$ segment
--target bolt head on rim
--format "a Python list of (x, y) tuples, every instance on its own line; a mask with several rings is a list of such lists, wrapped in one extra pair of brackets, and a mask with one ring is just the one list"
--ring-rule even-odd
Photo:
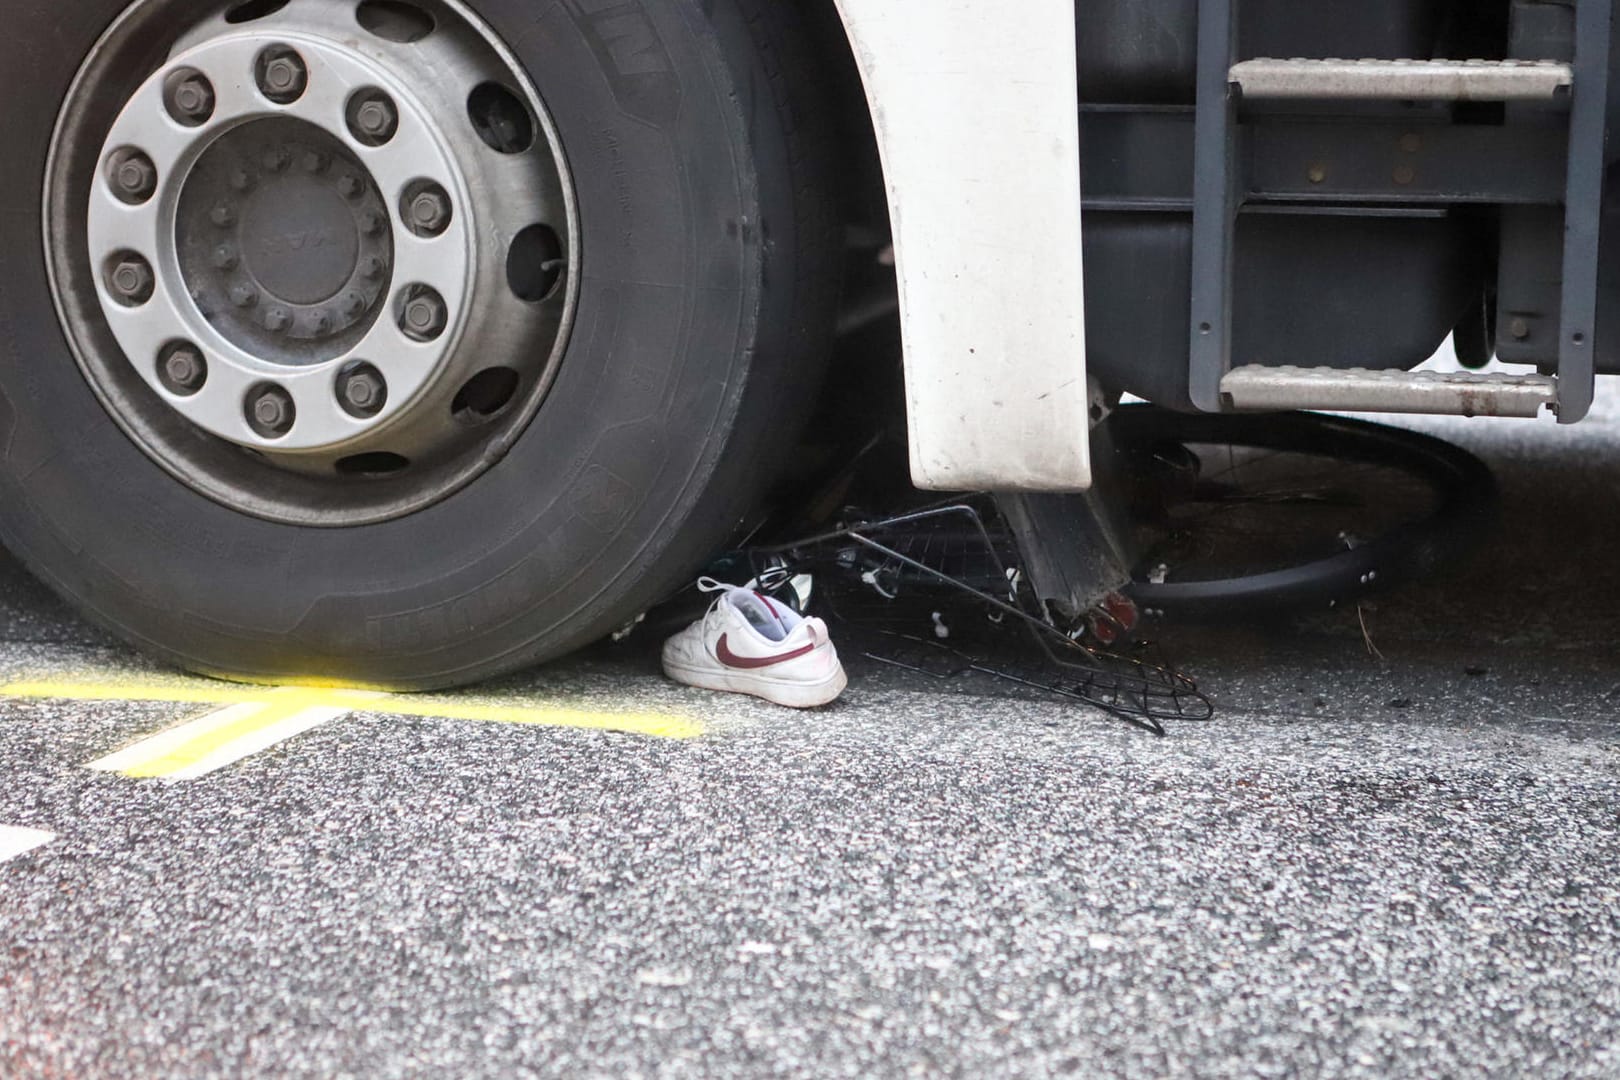
[(108, 286), (119, 302), (127, 306), (142, 305), (152, 298), (155, 289), (155, 278), (151, 266), (143, 257), (133, 253), (126, 253), (116, 258), (108, 273)]
[(302, 57), (293, 49), (283, 46), (272, 46), (262, 53), (256, 66), (256, 82), (262, 94), (272, 102), (283, 105), (290, 104), (302, 96), (308, 85), (308, 69)]
[(368, 364), (361, 364), (346, 371), (338, 383), (338, 394), (343, 408), (353, 416), (360, 418), (375, 416), (385, 405), (387, 398), (387, 383), (380, 371)]
[(436, 292), (424, 286), (416, 286), (406, 292), (400, 314), (400, 326), (407, 336), (416, 341), (423, 342), (432, 341), (443, 333), (448, 323), (448, 309), (443, 298)]
[(123, 150), (114, 154), (109, 163), (109, 179), (118, 198), (127, 204), (138, 205), (147, 202), (156, 192), (158, 180), (157, 169), (149, 157), (138, 150)]
[(194, 394), (202, 388), (207, 378), (207, 363), (200, 350), (190, 343), (177, 343), (167, 348), (162, 359), (160, 376), (165, 385), (174, 393), (182, 395)]
[(285, 436), (293, 427), (296, 415), (296, 406), (290, 394), (282, 387), (271, 384), (263, 384), (250, 391), (246, 399), (245, 412), (248, 423), (266, 439), (275, 439)]
[(391, 140), (398, 130), (399, 118), (397, 106), (388, 94), (379, 89), (369, 88), (357, 92), (351, 99), (348, 110), (348, 125), (353, 136), (365, 146), (379, 146)]
[(169, 113), (178, 122), (187, 126), (199, 126), (211, 119), (215, 110), (216, 97), (212, 83), (201, 73), (181, 69), (170, 76), (166, 96), (166, 102)]
[(409, 187), (402, 202), (401, 216), (407, 228), (417, 236), (427, 238), (440, 236), (449, 225), (454, 214), (449, 194), (436, 184), (429, 182), (420, 182)]

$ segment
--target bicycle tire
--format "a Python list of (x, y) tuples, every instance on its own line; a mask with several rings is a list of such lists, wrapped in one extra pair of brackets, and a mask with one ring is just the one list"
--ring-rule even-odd
[(1126, 592), (1143, 610), (1171, 617), (1202, 620), (1299, 610), (1349, 600), (1430, 574), (1486, 531), (1494, 517), (1497, 487), (1489, 468), (1470, 452), (1431, 436), (1371, 422), (1318, 413), (1244, 414), (1181, 414), (1150, 406), (1127, 406), (1116, 411), (1108, 422), (1115, 450), (1128, 474), (1134, 455), (1163, 444), (1216, 444), (1334, 458), (1348, 463), (1394, 469), (1420, 479), (1435, 495), (1434, 511), (1417, 521), (1404, 523), (1375, 538), (1325, 557), (1265, 571), (1207, 580), (1154, 582), (1138, 571)]

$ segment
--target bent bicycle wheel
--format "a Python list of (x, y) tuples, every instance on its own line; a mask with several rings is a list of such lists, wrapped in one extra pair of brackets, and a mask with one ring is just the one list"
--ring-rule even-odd
[(1231, 618), (1325, 606), (1440, 571), (1488, 528), (1493, 516), (1496, 486), (1488, 468), (1470, 453), (1427, 435), (1342, 417), (1307, 413), (1264, 415), (1185, 415), (1150, 407), (1125, 407), (1107, 421), (1130, 504), (1138, 553), (1129, 594), (1145, 611), (1192, 619)]

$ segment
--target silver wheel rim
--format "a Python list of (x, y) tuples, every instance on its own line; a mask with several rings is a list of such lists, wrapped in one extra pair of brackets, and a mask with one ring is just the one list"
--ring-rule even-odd
[[(48, 163), (45, 196), (47, 262), (63, 326), (85, 375), (109, 413), (146, 453), (183, 482), (236, 510), (295, 524), (341, 526), (388, 520), (437, 503), (493, 465), (531, 422), (556, 374), (571, 326), (579, 279), (578, 215), (560, 142), (538, 93), (510, 51), (458, 0), (293, 0), (222, 4), (175, 36), (177, 0), (138, 0), (93, 49), (65, 102)], [(156, 64), (150, 38), (168, 35)]]

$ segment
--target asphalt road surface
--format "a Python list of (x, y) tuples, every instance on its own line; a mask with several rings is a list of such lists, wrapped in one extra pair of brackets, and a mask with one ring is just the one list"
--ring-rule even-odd
[(0, 572), (0, 1075), (471, 1076), (1050, 1075), (1620, 1075), (1620, 625), (1620, 413), (1611, 390), (1598, 424), (1434, 423), (1492, 460), (1505, 489), (1506, 525), (1471, 565), (1365, 607), (1361, 618), (1347, 610), (1267, 629), (1165, 632), (1166, 643), (1219, 704), (1217, 720), (1153, 738), (1079, 707), (1007, 695), (979, 681), (926, 682), (857, 664), (844, 702), (806, 716), (666, 685), (647, 646), (605, 650), (467, 694), (423, 701), (217, 687), (156, 669), (78, 622), (7, 560)]

